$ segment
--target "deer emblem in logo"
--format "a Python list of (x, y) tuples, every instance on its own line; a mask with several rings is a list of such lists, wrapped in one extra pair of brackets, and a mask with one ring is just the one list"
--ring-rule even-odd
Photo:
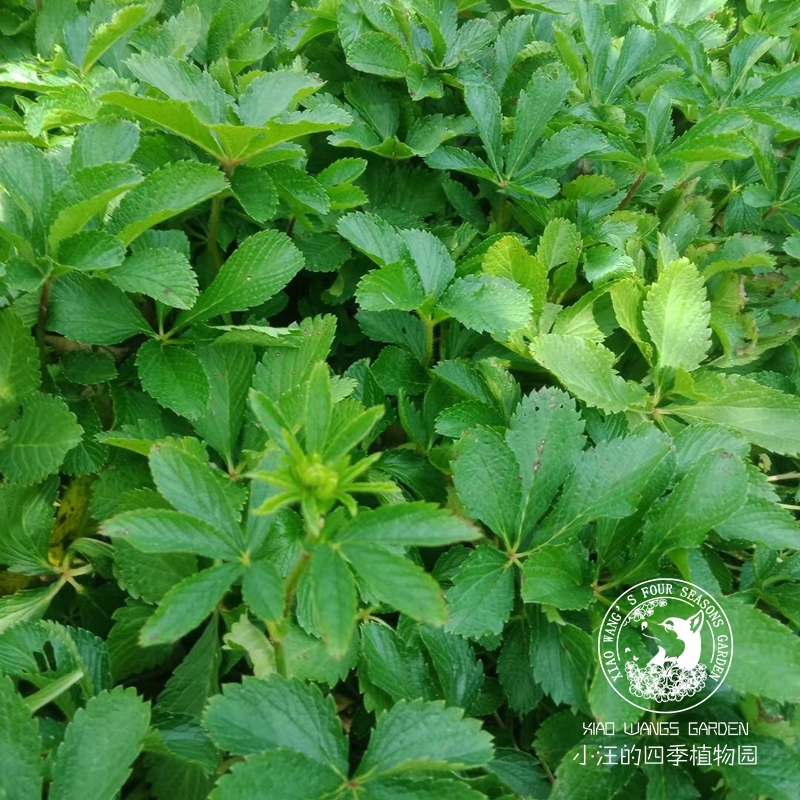
[[(646, 617), (651, 616), (657, 608), (666, 606), (665, 598), (654, 598), (638, 607), (626, 622), (640, 621), (642, 635), (658, 643), (656, 654), (642, 668), (637, 664), (638, 656), (626, 662), (625, 669), (631, 693), (636, 696), (657, 702), (678, 701), (695, 694), (704, 688), (707, 675), (706, 667), (700, 663), (702, 648), (702, 630), (705, 619), (703, 611), (699, 610), (687, 618), (670, 616), (652, 627), (663, 631), (652, 635)], [(666, 641), (671, 650), (682, 648), (679, 654), (667, 656), (667, 650), (662, 641)]]

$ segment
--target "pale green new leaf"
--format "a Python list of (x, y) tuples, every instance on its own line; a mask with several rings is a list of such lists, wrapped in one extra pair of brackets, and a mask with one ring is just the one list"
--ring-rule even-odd
[(530, 348), (533, 358), (558, 378), (565, 387), (588, 405), (599, 408), (607, 413), (619, 412), (645, 403), (648, 395), (640, 385), (623, 379), (614, 369), (615, 357), (614, 353), (601, 344), (581, 337), (555, 334), (541, 334), (532, 341)]
[(494, 243), (486, 252), (483, 259), (482, 270), (485, 274), (509, 279), (528, 290), (531, 296), (533, 313), (537, 315), (541, 313), (548, 291), (547, 269), (537, 257), (531, 255), (517, 237), (505, 236)]
[(158, 6), (147, 4), (133, 4), (119, 9), (114, 14), (109, 22), (98, 25), (94, 30), (86, 48), (81, 66), (81, 74), (86, 75), (97, 61), (117, 42), (145, 21), (158, 10)]
[(707, 372), (696, 378), (694, 387), (697, 393), (707, 397), (692, 404), (679, 404), (668, 406), (664, 409), (688, 421), (708, 421), (729, 426), (739, 433), (752, 443), (784, 455), (800, 455), (800, 399), (740, 375)]
[(711, 337), (710, 323), (711, 311), (703, 279), (695, 266), (687, 259), (680, 259), (665, 266), (656, 282), (650, 287), (642, 308), (642, 317), (656, 351), (658, 365), (663, 368), (680, 368), (690, 371), (698, 367), (705, 357), (710, 345)]

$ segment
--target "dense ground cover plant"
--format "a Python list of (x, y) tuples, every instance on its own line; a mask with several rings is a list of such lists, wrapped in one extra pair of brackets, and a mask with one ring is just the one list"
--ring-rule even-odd
[[(800, 777), (797, 706), (800, 699), (800, 530), (795, 519), (800, 443), (800, 157), (800, 7), (790, 0), (542, 0), (538, 2), (194, 0), (9, 0), (0, 13), (0, 508), (0, 795), (53, 800), (311, 798), (384, 800), (796, 798)], [(594, 641), (604, 612), (621, 590), (654, 575), (679, 577), (706, 587), (726, 611), (736, 638), (736, 656), (722, 691), (682, 720), (748, 721), (759, 764), (586, 767), (575, 761), (588, 721), (634, 722), (653, 718), (617, 698), (599, 672)]]

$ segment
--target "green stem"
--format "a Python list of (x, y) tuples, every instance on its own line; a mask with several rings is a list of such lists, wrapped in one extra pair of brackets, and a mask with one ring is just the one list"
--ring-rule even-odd
[(424, 364), (429, 364), (433, 361), (434, 353), (434, 335), (435, 323), (429, 315), (419, 312), (419, 316), (423, 323), (425, 330), (425, 357)]
[(212, 202), (208, 228), (208, 247), (214, 267), (217, 271), (221, 268), (223, 261), (223, 257), (218, 244), (218, 239), (219, 225), (223, 201), (222, 195), (218, 194), (213, 198)]

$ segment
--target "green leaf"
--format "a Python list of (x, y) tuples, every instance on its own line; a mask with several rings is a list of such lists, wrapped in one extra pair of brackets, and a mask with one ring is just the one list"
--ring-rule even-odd
[(150, 704), (142, 700), (132, 688), (125, 689), (118, 687), (110, 691), (105, 691), (90, 699), (85, 708), (77, 711), (71, 724), (67, 728), (62, 742), (55, 753), (50, 794), (53, 800), (109, 800), (116, 795), (130, 774), (130, 768), (139, 753), (150, 722)]
[(677, 547), (693, 548), (700, 545), (708, 532), (723, 522), (740, 508), (747, 494), (748, 480), (745, 465), (739, 457), (722, 450), (713, 450), (700, 457), (672, 491), (666, 500), (650, 513), (646, 521), (638, 558), (648, 565), (646, 559), (659, 556)]
[(292, 70), (280, 70), (260, 75), (250, 82), (238, 101), (238, 113), (243, 125), (261, 127), (268, 121), (287, 111), (293, 110), (298, 101), (318, 90), (322, 85), (322, 81), (316, 76)]
[(512, 562), (500, 551), (489, 545), (474, 549), (461, 564), (453, 577), (453, 582), (446, 594), (448, 609), (447, 631), (470, 638), (480, 639), (486, 636), (500, 634), (512, 610), (514, 595), (515, 572)]
[(484, 523), (510, 546), (515, 542), (518, 529), (520, 507), (522, 498), (519, 466), (512, 451), (497, 432), (490, 429), (478, 428), (469, 432), (455, 445), (452, 465), (454, 483), (462, 501), (471, 515)]
[(210, 392), (206, 409), (194, 421), (194, 426), (200, 436), (231, 464), (243, 422), (247, 395), (255, 366), (255, 360), (252, 347), (237, 345), (223, 345), (218, 343), (210, 346), (195, 348), (195, 354), (200, 361), (208, 379)]
[(81, 66), (81, 74), (86, 75), (97, 61), (117, 42), (149, 18), (158, 9), (148, 4), (133, 4), (115, 11), (109, 22), (98, 25), (94, 30), (85, 50)]
[(151, 340), (143, 345), (138, 352), (136, 362), (142, 388), (163, 406), (192, 420), (204, 414), (209, 398), (209, 386), (208, 379), (202, 365), (194, 353), (186, 349)]
[(239, 511), (243, 498), (238, 488), (217, 468), (210, 465), (204, 448), (195, 439), (174, 440), (166, 439), (153, 445), (149, 454), (149, 462), (154, 481), (160, 493), (178, 510), (197, 517), (209, 523), (235, 545), (236, 552), (243, 552), (243, 536), (239, 523)]
[(341, 658), (346, 655), (350, 647), (355, 627), (357, 607), (356, 585), (349, 566), (340, 553), (338, 548), (328, 544), (323, 544), (313, 552), (306, 578), (311, 596), (315, 621), (328, 647), (330, 654), (335, 658)]
[(113, 213), (108, 223), (108, 230), (117, 235), (126, 246), (146, 230), (212, 197), (222, 191), (226, 186), (223, 174), (213, 165), (184, 161), (165, 166), (147, 175), (144, 180), (126, 195)]
[(530, 175), (537, 175), (544, 171), (556, 170), (572, 164), (587, 155), (604, 149), (608, 143), (604, 135), (586, 126), (576, 125), (570, 125), (560, 130), (547, 140), (536, 152), (532, 159), (525, 165), (524, 175), (518, 176), (517, 181), (524, 180)]
[(528, 291), (512, 281), (506, 278), (483, 275), (468, 275), (453, 282), (440, 299), (439, 305), (442, 310), (454, 317), (467, 327), (480, 332), (488, 332), (502, 337), (524, 326), (531, 320), (531, 296)]
[(372, 543), (387, 546), (408, 546), (435, 547), (478, 538), (480, 534), (475, 527), (447, 510), (428, 503), (416, 502), (382, 506), (374, 510), (363, 510), (336, 534), (337, 542)]
[(528, 290), (532, 299), (532, 307), (535, 314), (541, 313), (548, 291), (547, 269), (539, 259), (529, 254), (521, 242), (515, 236), (505, 236), (494, 243), (486, 252), (483, 259), (482, 270), (485, 274), (508, 279)]
[(192, 142), (207, 152), (219, 158), (225, 154), (205, 123), (201, 122), (189, 104), (173, 100), (162, 100), (146, 97), (135, 96), (119, 91), (112, 91), (100, 95), (99, 100), (127, 110), (138, 116), (155, 124)]
[(181, 581), (168, 591), (162, 599), (155, 613), (147, 621), (140, 631), (140, 643), (145, 647), (173, 642), (195, 629), (201, 622), (209, 616), (241, 573), (242, 567), (237, 563), (227, 563), (206, 569)]
[(696, 377), (694, 387), (697, 395), (706, 397), (693, 403), (670, 405), (665, 410), (691, 422), (699, 420), (726, 425), (738, 432), (752, 443), (784, 455), (800, 455), (800, 399), (740, 375), (707, 372)]
[(619, 412), (644, 403), (648, 394), (637, 384), (623, 379), (614, 369), (615, 354), (602, 345), (583, 337), (554, 334), (541, 334), (533, 339), (530, 348), (533, 358), (557, 377), (564, 386), (587, 404), (599, 408), (607, 413)]
[(207, 122), (224, 122), (231, 99), (209, 73), (201, 70), (191, 62), (183, 62), (171, 57), (161, 57), (149, 55), (134, 55), (127, 60), (126, 65), (137, 78), (158, 89), (172, 99), (191, 104), (192, 108)]
[(642, 317), (656, 350), (658, 365), (663, 368), (681, 368), (691, 372), (703, 361), (710, 346), (711, 336), (710, 324), (711, 308), (707, 298), (703, 279), (694, 265), (687, 259), (680, 259), (665, 266), (658, 279), (649, 289), (642, 310)]
[(394, 227), (384, 219), (375, 215), (361, 212), (352, 212), (340, 218), (337, 224), (337, 231), (360, 251), (364, 253), (381, 266), (387, 266), (401, 260), (403, 256), (403, 241)]
[(640, 434), (598, 442), (594, 448), (584, 452), (566, 482), (560, 499), (555, 508), (535, 530), (534, 541), (538, 544), (555, 544), (565, 539), (569, 532), (576, 531), (593, 519), (621, 519), (634, 513), (650, 478), (671, 457), (671, 443), (669, 438), (650, 426)]
[(379, 545), (357, 541), (348, 541), (340, 544), (340, 551), (346, 560), (352, 565), (368, 593), (414, 619), (436, 625), (442, 625), (445, 620), (445, 607), (443, 595), (436, 581), (419, 566)]
[(297, 204), (312, 210), (318, 214), (327, 214), (330, 209), (330, 202), (328, 194), (323, 186), (304, 170), (282, 163), (272, 165), (268, 168), (271, 177), (282, 200), (291, 207)]
[(452, 258), (445, 244), (430, 232), (414, 229), (401, 231), (400, 236), (404, 243), (419, 275), (424, 292), (437, 298), (443, 293), (455, 274), (456, 269)]
[(70, 162), (72, 169), (77, 170), (112, 163), (125, 163), (129, 161), (138, 146), (140, 138), (138, 126), (127, 120), (110, 117), (106, 117), (82, 126), (78, 130), (70, 154)]
[[(148, 248), (130, 255), (109, 273), (110, 280), (117, 286), (127, 292), (145, 294), (172, 308), (187, 309), (191, 308), (198, 296), (197, 278), (188, 260), (181, 253), (165, 248)], [(64, 248), (70, 240), (61, 247), (61, 258), (64, 258)]]
[(396, 39), (384, 33), (374, 31), (365, 33), (358, 37), (345, 48), (345, 52), (348, 65), (362, 72), (393, 78), (404, 78), (408, 65), (408, 60), (403, 50)]
[(231, 177), (231, 187), (235, 195), (248, 215), (258, 222), (262, 223), (272, 219), (277, 208), (278, 199), (277, 192), (269, 172), (266, 168), (257, 168), (240, 165), (233, 173)]
[(83, 431), (75, 416), (60, 397), (36, 393), (25, 402), (21, 417), (10, 424), (7, 438), (0, 450), (0, 471), (13, 481), (27, 485), (37, 482), (58, 471), (67, 453), (80, 443)]
[(474, 83), (467, 83), (464, 88), (464, 97), (466, 105), (475, 121), (490, 164), (496, 176), (502, 175), (503, 154), (501, 129), (502, 117), (500, 99), (491, 84), (487, 82), (478, 84)]
[(451, 771), (483, 766), (492, 758), (493, 750), (491, 736), (481, 729), (479, 721), (463, 718), (463, 710), (459, 708), (445, 708), (443, 703), (417, 701), (399, 702), (379, 718), (366, 752), (356, 773), (356, 777), (372, 780), (376, 777), (411, 771)]
[(41, 381), (36, 344), (28, 327), (11, 309), (7, 308), (0, 312), (0, 425), (5, 424), (16, 415), (19, 404), (39, 387)]
[(3, 536), (0, 540), (0, 564), (21, 568), (32, 571), (49, 570), (48, 555), (55, 511), (54, 506), (58, 481), (51, 479), (42, 484), (31, 486), (23, 486), (17, 483), (5, 482), (0, 485), (0, 506), (4, 509), (8, 520)]
[(82, 169), (70, 176), (60, 189), (53, 202), (53, 220), (50, 226), (48, 240), (51, 248), (56, 252), (61, 241), (81, 231), (96, 215), (105, 213), (109, 203), (121, 194), (142, 183), (142, 176), (133, 166), (126, 164), (112, 164)]
[(508, 178), (512, 178), (516, 172), (525, 162), (548, 123), (563, 105), (571, 82), (563, 71), (553, 78), (538, 73), (533, 76), (525, 89), (520, 92), (515, 119), (514, 133), (507, 149), (505, 161), (505, 173)]
[(220, 532), (206, 522), (184, 513), (163, 509), (140, 509), (119, 514), (103, 523), (100, 533), (113, 539), (121, 539), (145, 553), (169, 553), (174, 552), (193, 553), (212, 558), (237, 558), (242, 552)]
[(533, 553), (525, 560), (522, 571), (523, 579), (521, 594), (524, 601), (530, 603), (540, 603), (553, 605), (560, 609), (584, 609), (593, 599), (588, 553), (578, 542), (562, 545), (545, 547)]
[(245, 570), (242, 585), (243, 598), (254, 615), (260, 618), (271, 622), (280, 620), (283, 616), (284, 597), (283, 586), (283, 580), (274, 565), (265, 559), (260, 559), (251, 563)]
[(19, 591), (15, 594), (0, 598), (0, 634), (27, 620), (37, 620), (41, 618), (60, 589), (60, 585), (56, 583), (49, 587), (38, 588)]
[(192, 310), (183, 312), (175, 324), (180, 327), (233, 311), (245, 310), (265, 302), (284, 287), (302, 268), (304, 261), (302, 254), (284, 233), (274, 230), (260, 232), (247, 238), (221, 268), (213, 282), (201, 295)]
[(17, 693), (10, 678), (3, 676), (0, 680), (0, 762), (4, 765), (0, 777), (0, 793), (9, 800), (40, 800), (42, 791), (42, 775), (40, 759), (41, 743), (38, 726), (21, 695)]
[[(733, 596), (722, 599), (719, 604), (727, 616), (734, 639), (734, 648), (729, 671), (725, 679), (726, 683), (737, 691), (748, 692), (782, 702), (797, 702), (800, 697), (800, 676), (793, 666), (800, 657), (800, 641), (794, 633), (775, 619), (747, 604), (743, 598)], [(763, 656), (767, 653), (771, 654), (767, 659)]]
[(368, 272), (359, 282), (356, 294), (356, 298), (363, 311), (410, 311), (421, 306), (425, 298), (424, 289), (416, 271), (409, 263), (398, 263)]
[(303, 755), (314, 765), (314, 769), (327, 768), (343, 774), (347, 769), (347, 741), (343, 734), (332, 697), (324, 697), (315, 686), (309, 686), (272, 674), (265, 681), (246, 676), (240, 684), (224, 684), (222, 694), (211, 698), (204, 715), (204, 725), (216, 745), (223, 750), (240, 755), (279, 751), (289, 751)]
[(516, 457), (522, 479), (520, 530), (524, 536), (546, 511), (563, 481), (572, 470), (585, 444), (584, 425), (576, 408), (574, 399), (559, 389), (545, 387), (522, 398), (509, 424), (506, 441)]
[(122, 264), (124, 257), (124, 249), (117, 238), (101, 231), (84, 231), (68, 238), (60, 243), (58, 259), (60, 263), (82, 271), (89, 271), (114, 268)]
[(152, 330), (140, 312), (121, 290), (104, 280), (91, 278), (84, 274), (74, 273), (58, 279), (53, 283), (50, 296), (48, 327), (82, 344), (108, 345), (117, 344), (133, 336), (144, 333), (152, 335)]
[(331, 768), (320, 764), (302, 754), (288, 750), (276, 750), (270, 752), (253, 755), (234, 765), (231, 772), (223, 776), (210, 796), (210, 800), (243, 800), (258, 797), (290, 798), (294, 800), (311, 800), (334, 795), (342, 782), (342, 776)]

